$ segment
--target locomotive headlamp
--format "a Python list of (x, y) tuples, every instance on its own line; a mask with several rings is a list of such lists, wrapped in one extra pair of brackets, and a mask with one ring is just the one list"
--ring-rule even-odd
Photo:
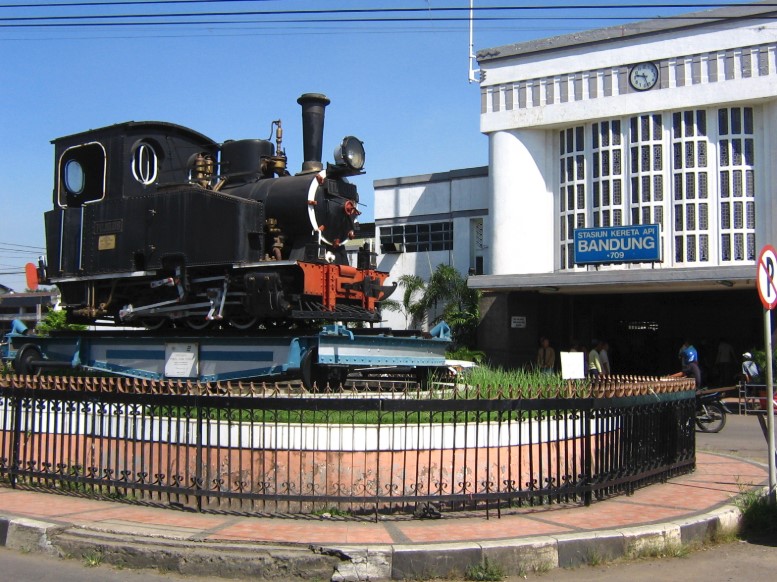
[(348, 136), (343, 139), (341, 143), (336, 149), (334, 153), (335, 163), (339, 165), (345, 165), (350, 169), (358, 172), (363, 169), (365, 161), (365, 153), (363, 143), (357, 138), (352, 136)]

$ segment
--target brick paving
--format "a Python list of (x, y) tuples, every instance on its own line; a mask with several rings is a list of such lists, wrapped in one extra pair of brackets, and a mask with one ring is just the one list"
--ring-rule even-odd
[(348, 544), (371, 545), (414, 544), (512, 539), (531, 536), (589, 532), (680, 520), (708, 512), (727, 503), (744, 488), (766, 484), (768, 477), (766, 467), (745, 460), (698, 451), (696, 472), (638, 490), (633, 495), (616, 497), (585, 506), (552, 506), (524, 508), (497, 519), (495, 511), (475, 517), (446, 517), (434, 520), (389, 520), (373, 522), (320, 518), (278, 518), (213, 514), (143, 506), (0, 487), (0, 515), (31, 518), (54, 523), (70, 524), (96, 531), (143, 535), (154, 535), (183, 540), (215, 540), (280, 544)]

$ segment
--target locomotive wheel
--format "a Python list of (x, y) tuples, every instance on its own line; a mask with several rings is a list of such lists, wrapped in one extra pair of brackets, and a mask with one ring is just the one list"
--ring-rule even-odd
[(147, 330), (152, 331), (157, 330), (165, 326), (168, 321), (167, 319), (162, 317), (156, 318), (145, 318), (141, 320), (142, 326)]
[(229, 320), (229, 325), (234, 328), (240, 330), (247, 330), (252, 329), (256, 327), (258, 323), (258, 317), (245, 316), (239, 317), (231, 317)]
[(13, 366), (16, 373), (20, 375), (39, 375), (41, 371), (40, 367), (33, 366), (32, 362), (38, 360), (43, 360), (42, 355), (39, 349), (33, 345), (28, 345), (21, 348), (14, 359)]
[(196, 331), (201, 331), (209, 328), (213, 323), (213, 321), (204, 318), (196, 317), (189, 317), (184, 320), (184, 324), (189, 328)]
[(318, 359), (318, 348), (312, 348), (306, 352), (301, 361), (301, 371), (303, 384), (306, 389), (313, 391), (325, 391), (327, 388), (334, 391), (340, 389), (345, 383), (350, 371), (347, 366), (331, 366), (319, 364), (315, 361)]

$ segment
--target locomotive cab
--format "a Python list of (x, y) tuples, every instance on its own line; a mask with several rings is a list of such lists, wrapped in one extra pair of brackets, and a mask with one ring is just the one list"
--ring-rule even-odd
[(221, 145), (191, 129), (164, 122), (127, 122), (53, 140), (56, 161), (52, 211), (46, 212), (47, 266), (44, 280), (59, 287), (70, 321), (89, 322), (106, 318), (122, 325), (166, 326), (183, 324), (198, 330), (227, 323), (240, 329), (311, 319), (379, 321), (378, 303), (393, 289), (382, 285), (387, 277), (363, 260), (355, 267), (350, 266), (342, 243), (354, 236), (359, 199), (357, 189), (346, 177), (363, 172), (364, 152), (361, 142), (349, 135), (336, 150), (336, 161), (324, 168), (320, 160), (324, 108), (330, 101), (320, 94), (302, 95), (305, 160), (300, 174), (289, 175), (278, 123), (277, 148), (267, 139), (228, 141)]

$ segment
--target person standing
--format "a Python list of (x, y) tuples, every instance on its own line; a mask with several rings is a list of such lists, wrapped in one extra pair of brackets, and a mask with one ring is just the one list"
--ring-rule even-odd
[(611, 370), (609, 358), (609, 345), (607, 341), (602, 341), (600, 345), (599, 356), (602, 370), (601, 371), (603, 375), (611, 375)]
[(590, 377), (595, 378), (602, 374), (602, 366), (599, 351), (601, 348), (601, 343), (595, 340), (593, 340), (591, 349), (588, 354), (588, 373)]
[(554, 348), (550, 346), (550, 340), (546, 337), (542, 337), (540, 341), (540, 347), (537, 354), (537, 365), (542, 373), (550, 374), (553, 373), (555, 364), (555, 352)]
[(736, 359), (736, 354), (730, 343), (723, 337), (718, 345), (717, 354), (714, 366), (717, 373), (717, 381), (719, 385), (727, 385), (734, 381), (735, 373), (734, 367)]
[(760, 378), (760, 371), (758, 365), (753, 360), (753, 356), (749, 351), (742, 354), (743, 359), (742, 368), (742, 379), (747, 383), (759, 380)]

